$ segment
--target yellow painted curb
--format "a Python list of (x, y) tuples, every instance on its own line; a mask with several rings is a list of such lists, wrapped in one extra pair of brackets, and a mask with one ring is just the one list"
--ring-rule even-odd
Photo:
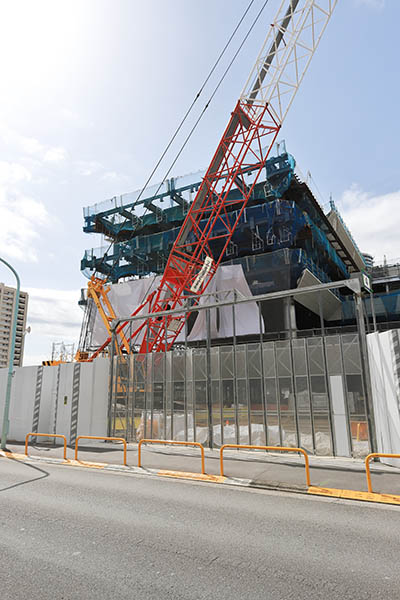
[(16, 460), (23, 460), (26, 458), (27, 458), (24, 454), (20, 454), (14, 453), (7, 451), (0, 451), (0, 456), (7, 457), (5, 458), (10, 458)]
[[(71, 459), (62, 460), (64, 459), (58, 459), (60, 464), (68, 466), (81, 466), (102, 469), (110, 465), (106, 463), (97, 463), (82, 461), (78, 461)], [(27, 456), (24, 454), (13, 453), (8, 451), (0, 451), (0, 456), (11, 459), (24, 461), (28, 458), (41, 458), (43, 457), (38, 457), (34, 455), (30, 456)]]
[(227, 479), (221, 476), (204, 474), (178, 471), (161, 470), (157, 472), (158, 476), (170, 477), (175, 478), (180, 478), (194, 480), (205, 481), (217, 483), (222, 483)]
[(396, 495), (374, 493), (352, 490), (329, 488), (310, 486), (307, 491), (308, 494), (318, 495), (332, 497), (373, 502), (400, 505), (400, 496)]
[(110, 465), (106, 463), (91, 462), (81, 461), (72, 459), (68, 459), (61, 464), (64, 464), (70, 466), (81, 466), (100, 469), (104, 469), (106, 467), (110, 466)]

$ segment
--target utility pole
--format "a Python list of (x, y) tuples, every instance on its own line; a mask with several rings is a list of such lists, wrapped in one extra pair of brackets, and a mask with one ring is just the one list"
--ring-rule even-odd
[(17, 283), (14, 311), (11, 333), (11, 347), (9, 359), (8, 374), (3, 417), (1, 440), (1, 450), (6, 450), (7, 436), (9, 432), (9, 412), (13, 371), (13, 367), (15, 348), (16, 334), (18, 314), (20, 287), (20, 280), (18, 275), (14, 268), (6, 261), (0, 257), (0, 262), (4, 263), (13, 273), (15, 275)]

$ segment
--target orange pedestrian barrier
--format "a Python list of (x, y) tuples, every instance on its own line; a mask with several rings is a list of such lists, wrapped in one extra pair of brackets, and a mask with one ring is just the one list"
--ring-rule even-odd
[(246, 449), (268, 450), (284, 452), (292, 452), (299, 453), (303, 454), (305, 462), (306, 478), (307, 487), (311, 486), (310, 475), (309, 461), (307, 453), (301, 448), (295, 448), (272, 446), (244, 445), (238, 444), (223, 444), (220, 449), (220, 472), (221, 476), (224, 476), (223, 459), (223, 452), (225, 448)]
[(366, 456), (365, 460), (366, 476), (367, 480), (368, 492), (373, 492), (372, 487), (370, 468), (369, 464), (371, 459), (376, 457), (395, 458), (400, 459), (400, 454), (377, 453), (372, 453)]
[(175, 445), (192, 446), (199, 447), (201, 452), (201, 473), (205, 475), (205, 459), (204, 448), (201, 443), (197, 442), (176, 441), (172, 440), (143, 439), (139, 441), (138, 448), (138, 467), (141, 467), (141, 447), (143, 443), (159, 444), (168, 445)]
[(124, 438), (116, 437), (91, 436), (79, 436), (76, 438), (75, 445), (75, 460), (78, 460), (78, 443), (80, 439), (102, 440), (107, 441), (105, 440), (114, 441), (120, 441), (123, 443), (124, 447), (124, 460), (123, 462), (124, 466), (127, 466), (127, 443), (125, 439)]
[(28, 443), (29, 437), (45, 437), (58, 438), (62, 438), (64, 441), (64, 460), (66, 460), (67, 444), (66, 436), (59, 434), (39, 433), (33, 432), (31, 432), (26, 435), (25, 442), (25, 455), (28, 456)]

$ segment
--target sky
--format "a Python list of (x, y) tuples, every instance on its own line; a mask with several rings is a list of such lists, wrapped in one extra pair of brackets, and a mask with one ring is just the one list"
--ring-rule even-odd
[[(26, 335), (25, 365), (38, 364), (51, 356), (52, 342), (77, 343), (83, 314), (76, 301), (87, 281), (79, 271), (84, 249), (101, 246), (100, 236), (83, 234), (83, 207), (141, 188), (247, 6), (250, 0), (23, 0), (0, 0), (0, 256), (11, 263), (20, 275), (22, 289), (30, 294), (28, 320), (32, 332)], [(304, 175), (310, 171), (319, 201), (325, 205), (332, 196), (361, 250), (372, 254), (378, 261), (400, 257), (400, 184), (398, 179), (399, 101), (399, 0), (340, 0), (280, 134)], [(208, 165), (263, 42), (279, 2), (270, 1), (171, 174), (183, 175)], [(151, 182), (161, 181), (183, 140), (264, 1), (255, 0), (229, 50), (196, 105), (184, 131)], [(13, 275), (1, 264), (0, 281), (14, 286)]]

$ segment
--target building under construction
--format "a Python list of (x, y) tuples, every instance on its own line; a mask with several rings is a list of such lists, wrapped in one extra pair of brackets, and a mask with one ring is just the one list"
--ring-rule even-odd
[[(296, 174), (295, 160), (282, 143), (275, 147), (275, 156), (266, 161), (263, 178), (257, 182), (220, 265), (240, 265), (252, 296), (310, 285), (347, 279), (366, 269), (365, 260), (332, 201), (325, 212), (307, 184)], [(139, 201), (134, 201), (140, 192), (133, 192), (84, 209), (84, 232), (101, 234), (108, 242), (108, 252), (102, 247), (86, 251), (81, 263), (82, 272), (89, 277), (95, 273), (114, 283), (131, 279), (146, 278), (163, 273), (171, 249), (193, 198), (201, 183), (204, 173), (198, 172), (191, 175), (169, 179), (161, 186), (146, 189)], [(290, 329), (297, 332), (324, 327), (338, 327), (355, 323), (354, 308), (345, 296), (329, 291), (321, 308), (317, 300), (301, 297), (290, 302), (261, 303), (264, 333), (284, 333)], [(81, 347), (85, 350), (93, 350), (92, 337), (96, 311), (95, 306), (89, 307), (82, 332)], [(252, 172), (249, 168), (245, 175), (251, 182)], [(229, 215), (232, 221), (238, 217), (233, 210)], [(237, 195), (239, 190), (233, 190), (231, 196)], [(82, 298), (81, 304), (86, 305), (86, 299)]]
[(90, 362), (105, 350), (111, 357), (108, 408), (108, 432), (132, 439), (157, 437), (207, 442), (211, 447), (228, 442), (303, 447), (314, 453), (348, 456), (364, 454), (376, 446), (365, 329), (389, 318), (373, 310), (370, 277), (363, 272), (371, 265), (358, 248), (332, 201), (325, 211), (308, 185), (296, 172), (294, 157), (275, 141), (334, 8), (336, 1), (283, 0), (244, 88), (206, 172), (171, 178), (154, 187), (127, 194), (84, 210), (84, 231), (103, 235), (104, 247), (87, 251), (82, 260), (82, 271), (90, 278), (87, 295), (82, 295), (81, 304), (86, 308), (77, 359)]
[[(299, 443), (317, 453), (356, 454), (368, 438), (368, 416), (354, 300), (350, 288), (324, 289), (318, 294), (289, 294), (304, 287), (352, 279), (366, 268), (365, 261), (333, 202), (324, 210), (309, 186), (296, 172), (295, 160), (282, 143), (275, 146), (273, 156), (266, 161), (263, 175), (257, 183), (223, 258), (220, 269), (235, 266), (234, 277), (228, 280), (233, 289), (211, 293), (205, 302), (235, 301), (234, 294), (242, 282), (236, 273), (243, 273), (248, 295), (256, 298), (260, 311), (249, 310), (241, 317), (239, 304), (228, 327), (221, 323), (230, 319), (231, 307), (217, 310), (208, 327), (200, 311), (192, 311), (183, 337), (177, 340), (176, 349), (160, 356), (148, 354), (145, 362), (133, 344), (128, 371), (125, 358), (115, 358), (111, 432), (132, 439), (145, 436), (183, 439), (212, 440), (213, 445), (229, 441), (245, 443)], [(143, 281), (152, 281), (163, 272), (171, 248), (204, 174), (199, 172), (187, 176), (172, 178), (163, 184), (146, 190), (137, 202), (137, 191), (84, 209), (84, 232), (102, 234), (109, 246), (86, 251), (81, 264), (82, 271), (89, 277), (95, 273), (113, 283), (109, 295), (118, 307), (118, 289), (130, 291), (118, 317), (127, 316), (135, 307), (133, 290)], [(85, 308), (80, 347), (89, 352), (95, 350), (106, 334), (93, 299), (81, 296)], [(348, 423), (347, 441), (336, 440), (330, 374), (341, 373), (345, 382)], [(207, 394), (213, 396), (212, 427), (208, 427)], [(257, 299), (282, 291), (285, 297)], [(244, 175), (251, 182), (251, 169)], [(229, 218), (237, 218), (233, 210)]]

